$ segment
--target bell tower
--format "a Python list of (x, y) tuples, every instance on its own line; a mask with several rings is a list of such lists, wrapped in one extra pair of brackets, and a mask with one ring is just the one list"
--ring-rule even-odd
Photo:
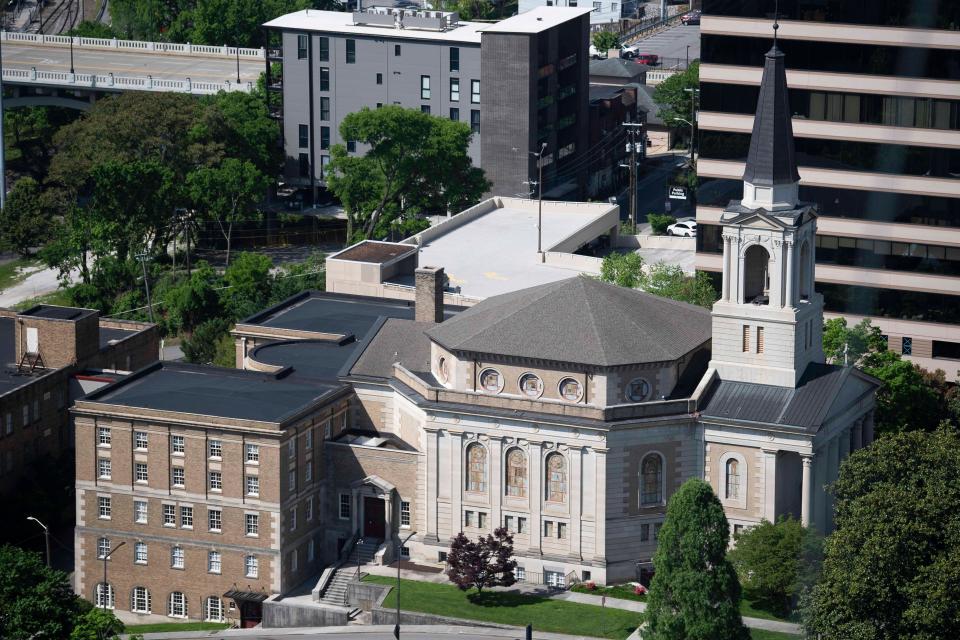
[(747, 161), (743, 177), (743, 199), (730, 202), (721, 217), (723, 249), (722, 297), (713, 307), (713, 358), (711, 363), (722, 379), (795, 388), (809, 363), (824, 361), (822, 347), (823, 297), (814, 291), (816, 205), (798, 202), (799, 174), (797, 170), (783, 53), (777, 47), (775, 23), (773, 47), (766, 55)]

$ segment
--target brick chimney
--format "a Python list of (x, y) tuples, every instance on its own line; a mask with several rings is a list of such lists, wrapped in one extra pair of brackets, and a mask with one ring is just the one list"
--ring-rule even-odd
[(444, 284), (445, 276), (443, 267), (424, 266), (416, 269), (415, 276), (415, 288), (416, 292), (415, 305), (415, 319), (419, 322), (439, 323), (443, 321), (444, 315)]

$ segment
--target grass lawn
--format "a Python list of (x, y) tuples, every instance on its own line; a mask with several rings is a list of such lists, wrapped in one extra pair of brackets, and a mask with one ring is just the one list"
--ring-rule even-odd
[(638, 601), (642, 602), (646, 600), (646, 595), (637, 595), (634, 591), (634, 587), (629, 584), (618, 585), (606, 587), (597, 586), (595, 589), (591, 590), (583, 582), (570, 587), (572, 591), (591, 595), (606, 596), (609, 598), (613, 598)]
[[(601, 607), (554, 600), (538, 596), (504, 592), (464, 593), (454, 586), (406, 580), (401, 580), (401, 607), (406, 610), (520, 626), (532, 623), (534, 630), (619, 639), (626, 638), (639, 623), (639, 615), (632, 612), (609, 608), (602, 612)], [(363, 581), (395, 586), (396, 579), (379, 576), (367, 576)], [(395, 589), (390, 592), (383, 605), (387, 609), (396, 608)]]
[(193, 631), (200, 631), (219, 630), (229, 628), (230, 625), (222, 623), (204, 622), (185, 622), (181, 623), (161, 623), (134, 625), (126, 625), (123, 633), (137, 633), (141, 634), (145, 633), (168, 632)]
[(752, 601), (745, 596), (741, 600), (741, 616), (772, 620), (785, 621), (790, 622), (789, 618), (779, 615), (759, 606), (756, 602)]
[(770, 631), (758, 629), (751, 629), (751, 640), (797, 640), (801, 636), (790, 634)]
[(72, 303), (65, 290), (61, 289), (57, 290), (31, 298), (22, 301), (13, 306), (17, 311), (22, 311), (38, 304), (44, 304), (66, 306), (71, 306)]
[(40, 268), (39, 262), (32, 260), (18, 259), (0, 265), (0, 291), (4, 290), (20, 282), (28, 275), (21, 270), (35, 270)]

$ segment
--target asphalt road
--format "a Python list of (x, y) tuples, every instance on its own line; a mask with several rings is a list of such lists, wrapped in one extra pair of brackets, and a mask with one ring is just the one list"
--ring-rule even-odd
[[(237, 75), (237, 64), (236, 59), (138, 53), (98, 49), (83, 49), (74, 47), (74, 68), (77, 73), (96, 73), (104, 75), (112, 72), (118, 76), (144, 77), (151, 74), (155, 79), (170, 79), (181, 80), (187, 77), (199, 82), (222, 82), (228, 80), (235, 82)], [(28, 70), (34, 66), (39, 71), (70, 71), (70, 48), (18, 44), (6, 42), (3, 47), (3, 67)], [(266, 66), (262, 60), (240, 59), (240, 77), (242, 82), (255, 82)]]
[[(334, 640), (394, 640), (392, 625), (364, 626), (345, 627), (273, 629), (226, 630), (214, 633), (210, 632), (188, 632), (147, 634), (148, 640), (206, 640), (212, 638), (241, 638), (245, 640), (297, 640), (301, 639)], [(495, 628), (485, 629), (468, 626), (418, 626), (406, 625), (401, 627), (401, 640), (522, 640), (525, 636), (522, 630)], [(550, 633), (542, 633), (534, 631), (533, 636), (536, 640), (580, 640), (581, 636)]]
[(674, 64), (675, 60), (686, 61), (687, 45), (690, 45), (689, 54), (689, 60), (700, 58), (700, 27), (696, 25), (686, 26), (679, 24), (674, 27), (642, 39), (636, 42), (641, 45), (641, 53), (651, 53), (659, 55), (669, 65)]

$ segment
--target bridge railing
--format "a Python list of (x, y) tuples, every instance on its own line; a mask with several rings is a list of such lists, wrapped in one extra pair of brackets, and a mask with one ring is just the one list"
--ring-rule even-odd
[(264, 49), (237, 47), (201, 45), (178, 43), (150, 42), (143, 41), (51, 35), (4, 31), (0, 31), (0, 41), (40, 46), (69, 47), (72, 39), (74, 48), (109, 50), (125, 50), (157, 55), (171, 55), (234, 58), (253, 60), (265, 60), (266, 54)]
[(3, 72), (3, 81), (11, 84), (44, 85), (93, 89), (101, 89), (107, 91), (129, 91), (181, 92), (197, 95), (215, 94), (221, 91), (236, 91), (249, 92), (253, 90), (253, 83), (249, 82), (237, 83), (229, 81), (221, 82), (195, 82), (191, 78), (175, 79), (132, 76), (119, 76), (111, 73), (107, 75), (83, 73), (72, 73), (60, 71), (38, 71), (35, 67), (28, 70), (4, 67)]

